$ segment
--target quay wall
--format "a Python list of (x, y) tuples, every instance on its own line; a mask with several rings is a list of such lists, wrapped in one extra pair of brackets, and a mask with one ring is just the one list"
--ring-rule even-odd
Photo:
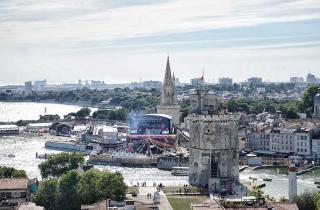
[(90, 155), (89, 158), (88, 162), (91, 164), (102, 165), (123, 166), (128, 167), (156, 167), (157, 163), (157, 162), (156, 158), (152, 157), (114, 157), (111, 155)]
[(187, 157), (158, 157), (157, 160), (157, 165), (158, 169), (167, 170), (171, 170), (173, 166), (174, 167), (189, 167), (189, 158)]

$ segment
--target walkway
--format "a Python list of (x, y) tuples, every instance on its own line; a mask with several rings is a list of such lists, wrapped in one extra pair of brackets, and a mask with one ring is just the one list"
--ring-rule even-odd
[[(139, 193), (137, 197), (137, 201), (138, 200), (145, 203), (153, 203), (153, 198), (154, 192), (158, 191), (157, 190), (156, 187), (139, 187)], [(160, 204), (158, 205), (159, 209), (160, 210), (172, 210), (172, 208), (166, 196), (163, 191), (160, 191)], [(152, 197), (152, 199), (148, 199), (147, 196), (148, 193), (151, 193)]]

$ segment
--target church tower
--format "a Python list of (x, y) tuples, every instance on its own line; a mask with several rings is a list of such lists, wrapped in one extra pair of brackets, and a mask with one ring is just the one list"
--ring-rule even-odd
[(161, 98), (161, 105), (170, 105), (177, 104), (176, 93), (175, 85), (175, 81), (174, 74), (172, 77), (170, 65), (169, 57), (168, 55), (167, 61), (165, 75), (162, 91)]
[(171, 116), (172, 120), (175, 125), (179, 125), (180, 111), (180, 107), (177, 102), (177, 95), (175, 83), (175, 77), (173, 73), (173, 76), (171, 72), (170, 61), (169, 57), (168, 55), (167, 60), (165, 74), (162, 90), (161, 96), (160, 105), (157, 106), (157, 113), (160, 114), (166, 114)]

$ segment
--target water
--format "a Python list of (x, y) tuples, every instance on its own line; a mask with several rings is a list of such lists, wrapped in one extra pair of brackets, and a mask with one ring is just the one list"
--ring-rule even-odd
[[(271, 169), (260, 169), (252, 172), (248, 174), (249, 173), (240, 173), (240, 179), (243, 180), (248, 180), (250, 176), (253, 177), (257, 178), (260, 180), (264, 178), (270, 178), (273, 180), (270, 182), (265, 182), (266, 186), (262, 189), (265, 194), (268, 194), (276, 198), (284, 197), (288, 198), (288, 178), (287, 174), (282, 174), (283, 170)], [(319, 191), (319, 187), (318, 189), (315, 184), (314, 186), (314, 181), (318, 178), (320, 178), (320, 169), (316, 169), (310, 173), (302, 174), (304, 175), (297, 176), (297, 188), (298, 194), (300, 194), (308, 190), (311, 191)]]
[[(46, 139), (40, 137), (34, 138), (29, 138), (10, 136), (12, 137), (0, 137), (0, 165), (3, 165), (25, 170), (30, 178), (36, 177), (41, 179), (40, 172), (37, 165), (45, 160), (35, 158), (36, 152), (41, 153), (58, 153), (59, 151), (47, 149), (44, 146)], [(104, 169), (112, 171), (118, 171), (123, 174), (126, 184), (130, 185), (139, 182), (147, 182), (148, 185), (152, 185), (153, 182), (162, 183), (167, 186), (174, 185), (181, 185), (188, 184), (188, 177), (172, 176), (169, 171), (164, 171), (153, 168), (133, 168), (113, 166), (94, 166), (102, 171)], [(256, 170), (251, 173), (240, 173), (240, 180), (248, 180), (250, 176), (260, 179), (268, 177), (272, 178), (272, 182), (266, 182), (266, 187), (262, 188), (265, 194), (269, 194), (274, 197), (278, 198), (288, 196), (288, 180), (286, 174), (280, 174), (274, 169), (263, 169), (259, 170)], [(298, 192), (299, 194), (307, 190), (314, 191), (320, 191), (313, 183), (318, 177), (320, 180), (320, 168), (312, 172), (298, 176)], [(13, 152), (16, 156), (16, 157), (11, 158), (7, 156)]]
[[(16, 168), (26, 170), (28, 177), (41, 179), (40, 171), (39, 171), (38, 166), (44, 159), (35, 159), (36, 152), (41, 153), (57, 153), (60, 151), (52, 150), (48, 149), (44, 147), (46, 139), (43, 139), (39, 137), (33, 138), (27, 138), (11, 136), (12, 137), (0, 137), (0, 165), (3, 165)], [(103, 170), (118, 171), (122, 173), (124, 177), (126, 184), (131, 185), (131, 183), (135, 184), (138, 182), (147, 182), (148, 185), (152, 185), (153, 182), (159, 183), (163, 183), (165, 185), (182, 185), (187, 184), (188, 177), (184, 177), (172, 176), (169, 171), (163, 171), (156, 168), (134, 168), (111, 166), (96, 166), (94, 167)], [(16, 157), (11, 158), (7, 156), (12, 153), (14, 153)]]
[(60, 104), (46, 103), (24, 102), (0, 102), (0, 122), (15, 122), (22, 119), (23, 120), (38, 120), (40, 115), (44, 115), (45, 107), (47, 110), (47, 114), (58, 114), (61, 118), (65, 115), (71, 112), (75, 112), (81, 109), (81, 106), (69, 105)]

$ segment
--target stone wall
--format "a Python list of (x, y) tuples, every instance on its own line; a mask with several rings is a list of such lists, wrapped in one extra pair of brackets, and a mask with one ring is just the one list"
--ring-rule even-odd
[(157, 105), (157, 113), (160, 114), (166, 114), (172, 116), (172, 121), (174, 125), (178, 126), (180, 121), (180, 106), (178, 105)]
[(238, 128), (238, 123), (241, 116), (236, 114), (218, 115), (199, 115), (193, 114), (186, 117), (190, 125), (190, 147), (189, 166), (190, 168), (189, 183), (198, 186), (208, 186), (210, 191), (220, 192), (228, 189), (233, 187), (235, 182), (239, 180), (239, 151)]
[(173, 166), (174, 167), (189, 167), (189, 158), (183, 157), (158, 157), (157, 160), (157, 165), (158, 169), (169, 170), (171, 170)]

